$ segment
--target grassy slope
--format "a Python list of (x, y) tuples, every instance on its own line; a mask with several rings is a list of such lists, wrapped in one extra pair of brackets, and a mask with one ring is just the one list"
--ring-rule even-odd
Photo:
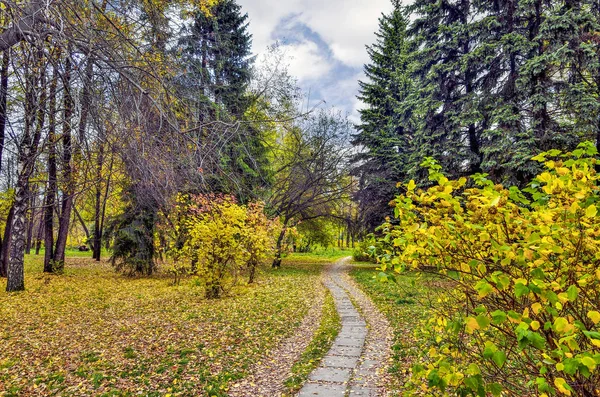
[(216, 301), (205, 301), (202, 289), (187, 280), (174, 287), (168, 279), (159, 277), (135, 279), (118, 276), (105, 264), (97, 264), (86, 258), (69, 258), (64, 276), (43, 275), (40, 258), (28, 257), (26, 273), (27, 292), (9, 295), (4, 292), (4, 284), (0, 286), (0, 395), (157, 395), (225, 395), (229, 381), (243, 376), (250, 363), (257, 361), (266, 351), (291, 334), (307, 312), (312, 300), (321, 286), (317, 281), (321, 268), (288, 263), (280, 270), (266, 270), (260, 275), (258, 285), (238, 288), (231, 297)]
[(349, 273), (359, 284), (365, 293), (373, 300), (376, 305), (388, 319), (394, 331), (392, 378), (397, 395), (402, 395), (402, 386), (408, 379), (408, 371), (418, 354), (415, 346), (412, 334), (419, 321), (427, 316), (427, 306), (428, 288), (418, 280), (415, 274), (409, 273), (397, 276), (397, 283), (385, 283), (374, 280), (374, 276), (378, 273), (371, 264), (359, 264)]

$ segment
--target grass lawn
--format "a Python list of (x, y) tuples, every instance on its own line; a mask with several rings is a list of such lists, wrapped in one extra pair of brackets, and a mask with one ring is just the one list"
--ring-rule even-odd
[(408, 380), (409, 370), (419, 352), (414, 342), (413, 332), (419, 321), (427, 317), (431, 289), (413, 273), (408, 273), (396, 276), (397, 283), (389, 282), (381, 282), (373, 279), (378, 272), (373, 264), (357, 263), (350, 274), (359, 284), (364, 291), (388, 319), (390, 326), (394, 329), (393, 362), (391, 369), (393, 385), (398, 396), (402, 395), (403, 386)]
[(352, 256), (352, 250), (343, 250), (336, 248), (328, 248), (309, 253), (294, 253), (284, 258), (283, 257), (282, 266), (297, 264), (320, 264), (324, 265), (333, 263), (340, 259), (347, 257)]
[(307, 312), (312, 300), (324, 287), (317, 281), (322, 267), (302, 265), (303, 261), (286, 261), (280, 270), (265, 269), (260, 275), (256, 285), (238, 287), (230, 297), (214, 301), (204, 300), (204, 291), (191, 280), (183, 280), (179, 286), (173, 286), (170, 279), (159, 276), (148, 278), (127, 278), (115, 273), (108, 264), (94, 262), (83, 252), (80, 258), (68, 257), (65, 275), (53, 276), (42, 274), (42, 261), (40, 257), (27, 256), (25, 293), (10, 294), (4, 293), (5, 279), (0, 286), (0, 396), (33, 395), (77, 395), (128, 396), (201, 395), (224, 396), (230, 381), (243, 377), (250, 364), (257, 361), (280, 341), (293, 333)]

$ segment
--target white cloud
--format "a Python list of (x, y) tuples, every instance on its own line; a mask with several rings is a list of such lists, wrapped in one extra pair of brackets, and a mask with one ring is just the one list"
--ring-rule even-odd
[[(355, 97), (358, 93), (358, 80), (365, 78), (361, 67), (370, 60), (365, 47), (375, 41), (381, 14), (390, 12), (392, 8), (392, 0), (238, 0), (243, 10), (249, 14), (249, 29), (253, 36), (253, 49), (255, 53), (264, 53), (266, 48), (278, 39), (291, 43), (283, 46), (291, 57), (289, 72), (298, 79), (302, 88), (311, 94), (312, 100), (326, 100), (327, 104), (342, 108), (350, 114), (350, 120), (355, 123), (359, 121), (358, 110), (364, 105)], [(316, 39), (312, 34), (317, 34), (322, 42)]]
[(316, 0), (304, 0), (307, 11), (303, 13), (300, 18), (313, 30), (318, 33), (329, 45), (337, 59), (350, 66), (360, 67), (369, 59), (364, 46), (372, 43), (375, 39), (375, 32), (378, 27), (378, 20), (382, 12), (389, 12), (392, 8), (390, 0), (332, 0), (328, 1)]
[(276, 34), (275, 29), (281, 20), (292, 15), (297, 15), (299, 21), (321, 36), (324, 41), (329, 45), (335, 58), (348, 66), (360, 67), (369, 60), (364, 47), (375, 40), (375, 32), (378, 27), (378, 19), (382, 12), (389, 12), (392, 7), (390, 0), (293, 0), (238, 0), (250, 18), (250, 29), (253, 34), (255, 51), (260, 52), (271, 42)]
[(319, 48), (317, 44), (311, 41), (304, 41), (299, 43), (282, 46), (282, 50), (289, 56), (289, 71), (291, 75), (296, 77), (301, 83), (318, 79), (326, 75), (332, 70), (334, 65), (330, 62)]

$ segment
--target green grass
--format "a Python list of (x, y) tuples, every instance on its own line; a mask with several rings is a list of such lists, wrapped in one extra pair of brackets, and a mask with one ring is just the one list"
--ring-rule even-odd
[(337, 261), (338, 260), (352, 255), (352, 251), (335, 248), (329, 248), (325, 249), (320, 249), (310, 253), (293, 253), (284, 258), (282, 264), (284, 266), (288, 264), (329, 264)]
[(428, 299), (431, 295), (431, 287), (414, 273), (407, 273), (396, 276), (396, 283), (390, 282), (382, 282), (375, 280), (375, 276), (379, 272), (373, 264), (358, 263), (350, 274), (359, 284), (363, 290), (368, 295), (387, 318), (394, 332), (394, 340), (392, 350), (393, 363), (390, 369), (393, 379), (395, 389), (402, 395), (403, 386), (408, 380), (408, 371), (420, 353), (414, 343), (413, 332), (418, 325), (420, 320), (425, 319), (430, 306)]
[(179, 286), (173, 286), (170, 278), (161, 275), (145, 278), (128, 278), (114, 272), (106, 262), (97, 263), (90, 258), (67, 258), (64, 275), (56, 276), (42, 273), (43, 257), (28, 256), (26, 260), (26, 292), (9, 294), (4, 292), (5, 279), (0, 282), (0, 396), (49, 395), (162, 396), (166, 394), (226, 396), (229, 383), (245, 376), (252, 363), (260, 361), (264, 354), (295, 332), (322, 287), (319, 281), (321, 266), (289, 264), (279, 270), (263, 269), (255, 286), (240, 285), (228, 296), (220, 300), (204, 300), (204, 291), (191, 280), (183, 280)]
[[(92, 258), (93, 253), (91, 249), (89, 251), (85, 251), (81, 252), (75, 247), (70, 247), (65, 250), (65, 257), (70, 258)], [(103, 248), (101, 251), (101, 256), (103, 259), (107, 259), (111, 256), (112, 252)], [(38, 256), (43, 258), (45, 250), (42, 247)], [(32, 249), (30, 257), (36, 257), (35, 253), (35, 249)]]
[(310, 374), (320, 363), (322, 359), (330, 349), (341, 328), (341, 320), (336, 308), (332, 295), (328, 292), (325, 298), (323, 309), (323, 315), (319, 327), (314, 336), (311, 342), (301, 356), (300, 360), (294, 364), (291, 370), (291, 376), (284, 382), (289, 396), (293, 395), (298, 392)]

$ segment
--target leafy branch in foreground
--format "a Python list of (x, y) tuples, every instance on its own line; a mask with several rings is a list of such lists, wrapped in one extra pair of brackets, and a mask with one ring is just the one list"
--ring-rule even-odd
[(593, 143), (580, 144), (575, 152), (564, 154), (555, 150), (534, 157), (546, 169), (523, 191), (494, 184), (483, 175), (449, 181), (441, 172), (441, 167), (433, 160), (425, 162), (435, 187), (419, 191), (412, 180), (406, 187), (406, 193), (395, 200), (396, 222), (384, 224), (386, 250), (382, 257), (383, 268), (396, 270), (415, 269), (438, 272), (447, 278), (449, 287), (440, 294), (438, 310), (424, 323), (419, 332), (424, 354), (420, 364), (413, 366), (413, 381), (427, 389), (427, 395), (437, 395), (436, 389), (445, 395), (510, 396), (539, 395), (598, 396), (600, 381), (600, 272), (597, 267), (600, 256), (600, 225), (597, 206), (600, 199), (595, 168), (597, 151)]

